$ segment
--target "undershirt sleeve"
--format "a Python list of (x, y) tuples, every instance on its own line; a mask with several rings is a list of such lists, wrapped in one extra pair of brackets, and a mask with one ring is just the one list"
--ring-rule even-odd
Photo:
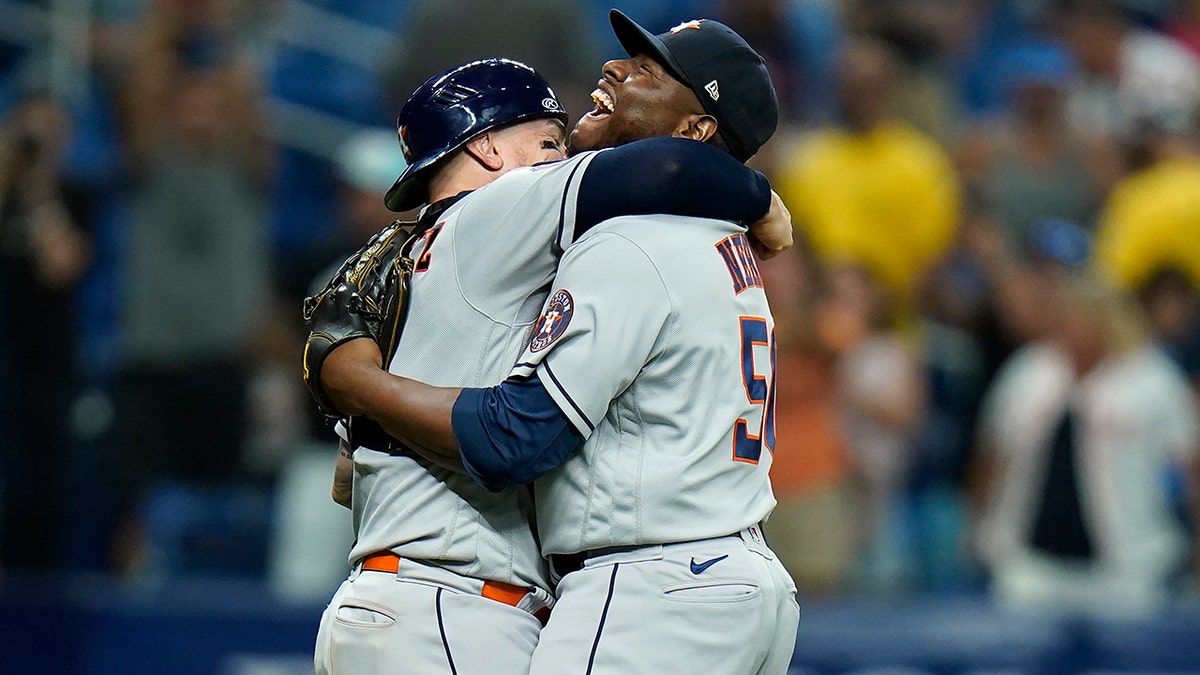
[(491, 388), (464, 389), (454, 404), (452, 415), (453, 429), (465, 470), (472, 479), (490, 491), (499, 491), (509, 486), (526, 484), (563, 463), (584, 439), (551, 398), (539, 380), (537, 374), (522, 378), (515, 377)]
[(771, 186), (763, 174), (742, 164), (725, 152), (709, 144), (681, 138), (661, 137), (632, 142), (598, 154), (586, 168), (580, 184), (577, 199), (574, 235), (576, 239), (593, 226), (608, 219), (620, 216), (655, 214), (676, 215), (751, 223), (763, 218), (770, 208)]

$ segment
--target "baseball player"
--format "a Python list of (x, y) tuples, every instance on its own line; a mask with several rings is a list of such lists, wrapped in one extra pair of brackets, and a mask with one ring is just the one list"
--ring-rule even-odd
[[(492, 388), (435, 388), (382, 372), (375, 342), (355, 340), (331, 355), (324, 384), (347, 411), (369, 414), (425, 456), (440, 462), (459, 462), (471, 479), (493, 491), (534, 482), (538, 534), (558, 582), (558, 601), (533, 656), (532, 673), (784, 673), (790, 660), (799, 616), (794, 583), (761, 537), (761, 524), (775, 505), (768, 478), (774, 442), (773, 408), (774, 368), (773, 322), (749, 241), (741, 227), (727, 220), (664, 216), (616, 217), (584, 233), (564, 255), (544, 311), (523, 354), (507, 381)], [(705, 126), (698, 140), (714, 138), (736, 159), (746, 161), (775, 132), (776, 100), (762, 60), (735, 32), (714, 21), (689, 22), (656, 37), (616, 11), (612, 26), (632, 58), (606, 64), (596, 116), (577, 125), (572, 144), (621, 135), (628, 121), (656, 113), (648, 109), (616, 118), (622, 107), (654, 101), (654, 109), (701, 110), (714, 124)]]
[[(472, 63), (430, 81), (412, 95), (399, 116), (399, 135), (410, 165), (386, 197), (393, 210), (407, 210), (429, 200), (419, 226), (424, 232), (410, 253), (415, 264), (408, 318), (391, 370), (445, 385), (478, 386), (499, 383), (523, 348), (545, 298), (560, 254), (586, 228), (621, 213), (673, 212), (754, 221), (767, 213), (773, 198), (765, 178), (710, 146), (682, 139), (653, 139), (605, 152), (582, 153), (565, 162), (512, 171), (490, 182), (507, 164), (482, 170), (495, 156), (475, 143), (485, 131), (516, 120), (560, 120), (563, 111), (537, 75), (508, 60)], [(414, 672), (502, 673), (526, 672), (540, 625), (537, 618), (551, 601), (544, 565), (530, 527), (530, 505), (522, 488), (489, 492), (466, 476), (410, 456), (359, 448), (353, 452), (353, 520), (357, 537), (349, 557), (355, 569), (334, 596), (323, 617), (316, 650), (317, 671), (374, 672), (402, 665)], [(528, 161), (540, 161), (559, 151), (553, 133), (535, 134)], [(683, 117), (643, 127), (642, 136), (687, 133)], [(354, 424), (345, 430), (344, 452), (355, 444)]]

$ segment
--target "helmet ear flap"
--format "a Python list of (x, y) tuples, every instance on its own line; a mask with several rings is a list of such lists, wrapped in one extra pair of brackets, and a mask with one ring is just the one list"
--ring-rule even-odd
[(385, 196), (385, 203), (392, 211), (407, 211), (426, 202), (427, 176), (420, 176), (446, 156), (483, 132), (498, 126), (540, 117), (557, 118), (567, 123), (566, 113), (550, 86), (532, 67), (514, 60), (495, 58), (470, 62), (427, 81), (413, 93), (402, 108), (397, 120), (397, 137), (409, 165)]

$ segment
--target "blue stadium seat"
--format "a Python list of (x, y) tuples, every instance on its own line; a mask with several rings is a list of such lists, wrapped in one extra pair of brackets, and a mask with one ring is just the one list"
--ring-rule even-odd
[(1066, 673), (1073, 649), (1069, 624), (1052, 616), (1011, 613), (997, 610), (982, 597), (935, 597), (889, 604), (854, 601), (835, 604), (802, 602), (802, 617), (792, 664), (822, 673), (834, 673), (886, 669), (907, 669), (932, 673), (961, 673), (976, 670), (1010, 670), (1023, 673)]
[(162, 483), (153, 490), (143, 503), (142, 512), (150, 553), (148, 574), (154, 579), (185, 577), (263, 578), (266, 566), (266, 544), (272, 524), (269, 495), (262, 490), (245, 486), (231, 486), (205, 489), (172, 483)]
[(1194, 608), (1190, 611), (1178, 610), (1146, 620), (1130, 620), (1095, 618), (1082, 623), (1083, 653), (1087, 655), (1087, 668), (1093, 671), (1113, 671), (1200, 672), (1200, 609)]

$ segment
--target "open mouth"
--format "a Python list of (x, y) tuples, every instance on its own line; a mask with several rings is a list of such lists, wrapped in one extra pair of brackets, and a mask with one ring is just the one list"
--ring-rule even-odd
[(597, 118), (611, 115), (615, 108), (615, 105), (610, 95), (600, 89), (596, 89), (591, 93), (591, 97), (596, 107), (588, 113), (589, 117)]

